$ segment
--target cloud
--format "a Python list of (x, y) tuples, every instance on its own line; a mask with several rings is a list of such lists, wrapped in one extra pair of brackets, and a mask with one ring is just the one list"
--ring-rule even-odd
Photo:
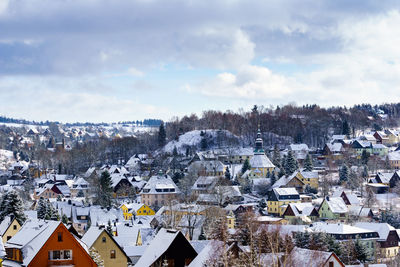
[(287, 81), (283, 76), (272, 73), (268, 68), (257, 66), (248, 66), (241, 67), (236, 74), (226, 72), (218, 74), (215, 78), (198, 85), (194, 88), (188, 88), (189, 91), (199, 92), (208, 96), (215, 96), (229, 98), (256, 99), (265, 98), (263, 99), (272, 98), (280, 98), (283, 96), (288, 95), (291, 91)]
[[(228, 98), (244, 99), (250, 101), (259, 101), (279, 103), (286, 103), (293, 100), (299, 103), (316, 103), (324, 105), (349, 105), (366, 102), (376, 103), (400, 101), (400, 62), (396, 59), (400, 57), (400, 48), (397, 44), (400, 40), (400, 30), (397, 26), (400, 22), (400, 13), (396, 11), (390, 11), (386, 13), (367, 17), (362, 20), (349, 18), (336, 26), (332, 33), (337, 39), (341, 49), (330, 53), (307, 55), (308, 63), (319, 65), (315, 70), (288, 74), (280, 74), (262, 66), (248, 66), (241, 68), (236, 72), (222, 72), (214, 78), (205, 80), (194, 85), (189, 85), (190, 92), (195, 92), (210, 96), (216, 96)], [(267, 63), (274, 62), (280, 64), (290, 64), (296, 62), (296, 58), (278, 58), (274, 59), (266, 58), (262, 62)]]
[(8, 116), (33, 120), (50, 120), (66, 122), (84, 121), (99, 122), (113, 122), (121, 120), (131, 120), (142, 119), (152, 117), (167, 119), (172, 116), (172, 112), (165, 107), (148, 104), (144, 103), (130, 94), (123, 94), (117, 93), (117, 89), (107, 84), (106, 79), (100, 80), (96, 77), (85, 77), (84, 80), (67, 77), (51, 76), (39, 78), (35, 77), (15, 79), (5, 78), (0, 79), (0, 97), (3, 103), (0, 107), (0, 114)]

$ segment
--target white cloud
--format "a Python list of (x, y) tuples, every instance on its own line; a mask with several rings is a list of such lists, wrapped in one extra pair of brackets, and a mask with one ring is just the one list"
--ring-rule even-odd
[(209, 96), (216, 96), (230, 98), (259, 99), (262, 98), (279, 98), (290, 93), (291, 91), (285, 78), (281, 75), (273, 74), (268, 68), (248, 65), (239, 69), (236, 74), (225, 72), (218, 75), (213, 79), (202, 83), (188, 90), (197, 91)]
[(2, 99), (2, 105), (0, 105), (0, 114), (8, 116), (33, 120), (53, 120), (67, 122), (83, 121), (100, 122), (113, 122), (121, 120), (131, 120), (142, 119), (152, 117), (157, 118), (168, 119), (172, 114), (166, 107), (147, 104), (140, 101), (131, 95), (118, 93), (117, 89), (112, 86), (108, 85), (106, 81), (99, 77), (86, 77), (78, 79), (69, 77), (51, 76), (45, 77), (35, 77), (14, 79), (15, 77), (4, 77), (0, 79), (0, 99)]
[[(365, 102), (376, 103), (400, 101), (400, 46), (397, 45), (400, 41), (400, 15), (399, 11), (392, 11), (383, 15), (371, 16), (361, 20), (348, 19), (337, 25), (333, 34), (341, 41), (342, 50), (329, 53), (308, 55), (307, 59), (309, 63), (318, 65), (317, 70), (305, 72), (297, 72), (285, 75), (276, 73), (265, 67), (259, 66), (248, 66), (238, 69), (236, 73), (232, 72), (222, 72), (212, 79), (206, 80), (195, 85), (189, 85), (190, 92), (199, 92), (204, 95), (224, 97), (257, 101), (286, 103), (293, 100), (299, 103), (315, 103), (325, 105), (348, 105)], [(274, 60), (266, 57), (263, 62), (272, 62), (286, 64), (296, 62), (295, 58), (278, 57)]]

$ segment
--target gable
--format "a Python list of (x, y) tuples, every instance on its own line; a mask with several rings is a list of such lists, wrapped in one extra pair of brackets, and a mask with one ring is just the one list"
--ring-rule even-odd
[[(107, 231), (103, 230), (91, 247), (93, 247), (98, 251), (101, 256), (104, 256), (102, 255), (103, 253), (105, 257), (101, 257), (106, 261), (109, 257), (109, 251), (112, 250), (116, 250), (116, 256), (120, 258), (120, 257), (124, 257), (125, 262), (129, 260), (129, 258), (125, 253), (124, 251), (114, 239)], [(104, 238), (105, 242), (102, 242)]]
[[(88, 253), (76, 239), (67, 229), (64, 224), (60, 223), (58, 226), (46, 241), (27, 266), (49, 266), (49, 261), (48, 257), (49, 255), (49, 251), (56, 250), (72, 250), (72, 261), (67, 261), (72, 262), (77, 266), (96, 266), (96, 265)], [(62, 233), (62, 240), (60, 243), (58, 240), (58, 233)]]

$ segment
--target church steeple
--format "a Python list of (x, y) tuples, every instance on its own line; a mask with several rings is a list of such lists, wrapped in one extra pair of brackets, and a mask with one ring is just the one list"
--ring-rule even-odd
[(260, 124), (258, 124), (257, 138), (256, 139), (255, 144), (255, 148), (254, 153), (257, 154), (265, 154), (263, 147), (263, 142), (260, 128)]

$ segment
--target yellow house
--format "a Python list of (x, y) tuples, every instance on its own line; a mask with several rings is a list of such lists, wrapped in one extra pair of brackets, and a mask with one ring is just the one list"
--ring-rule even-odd
[(297, 171), (296, 177), (300, 180), (306, 185), (309, 185), (311, 188), (318, 189), (319, 179), (319, 177), (318, 172), (310, 171), (311, 172), (303, 171), (299, 171), (298, 173)]
[(3, 244), (4, 244), (10, 239), (20, 230), (21, 226), (15, 218), (11, 218), (10, 216), (6, 216), (0, 225), (0, 234), (2, 237)]
[(123, 212), (123, 215), (125, 220), (130, 220), (134, 213), (135, 213), (136, 216), (155, 215), (155, 211), (145, 204), (141, 203), (125, 203), (120, 206), (120, 207)]
[(300, 196), (295, 188), (274, 188), (271, 192), (267, 202), (267, 207), (268, 214), (270, 214), (282, 216), (286, 208), (289, 203), (300, 203)]
[(236, 219), (234, 213), (231, 211), (229, 211), (227, 217), (226, 215), (228, 229), (234, 229), (235, 227)]
[(93, 248), (96, 249), (101, 258), (104, 262), (104, 266), (119, 267), (126, 267), (128, 264), (129, 258), (124, 251), (118, 244), (110, 234), (103, 228), (95, 227), (95, 226), (90, 228), (82, 238), (81, 240), (87, 245), (89, 249)]

